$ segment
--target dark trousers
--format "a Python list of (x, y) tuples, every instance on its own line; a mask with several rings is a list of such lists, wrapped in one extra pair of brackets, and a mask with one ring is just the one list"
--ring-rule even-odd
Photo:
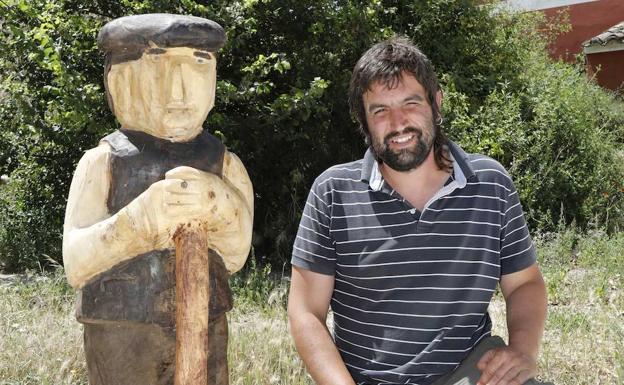
[[(507, 346), (501, 337), (496, 336), (492, 336), (486, 338), (479, 343), (462, 363), (452, 372), (444, 376), (432, 384), (435, 385), (476, 385), (478, 380), (481, 376), (481, 372), (476, 365), (482, 356), (489, 350), (500, 347)], [(545, 383), (539, 382), (534, 379), (530, 379), (523, 385), (552, 385), (552, 383)]]

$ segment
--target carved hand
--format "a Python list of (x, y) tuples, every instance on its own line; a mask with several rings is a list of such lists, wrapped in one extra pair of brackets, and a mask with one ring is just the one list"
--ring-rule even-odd
[[(226, 181), (214, 174), (201, 171), (190, 167), (181, 166), (167, 172), (164, 180), (154, 183), (136, 200), (129, 205), (129, 213), (139, 222), (145, 223), (147, 237), (154, 241), (156, 247), (173, 247), (173, 235), (180, 225), (187, 225), (200, 228), (209, 233), (209, 238), (224, 232), (232, 232), (239, 222), (242, 212), (247, 209), (238, 192)], [(143, 216), (144, 222), (138, 219)]]
[(252, 203), (245, 199), (242, 192), (228, 179), (228, 175), (240, 178), (237, 173), (226, 174), (223, 179), (214, 174), (204, 172), (188, 167), (178, 167), (166, 173), (165, 181), (168, 182), (164, 201), (165, 211), (175, 218), (180, 218), (182, 222), (168, 224), (169, 233), (175, 232), (180, 224), (199, 225), (200, 231), (206, 231), (209, 246), (220, 254), (228, 271), (232, 273), (239, 270), (245, 262), (251, 243), (251, 231), (253, 222)]

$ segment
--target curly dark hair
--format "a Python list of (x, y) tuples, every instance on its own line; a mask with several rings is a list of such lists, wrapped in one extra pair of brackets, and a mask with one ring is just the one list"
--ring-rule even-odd
[(350, 82), (349, 91), (349, 103), (351, 115), (358, 122), (360, 132), (364, 137), (367, 145), (371, 144), (370, 134), (367, 123), (363, 99), (364, 93), (370, 90), (373, 83), (379, 81), (389, 88), (397, 87), (404, 73), (412, 75), (425, 89), (427, 99), (431, 107), (434, 130), (434, 159), (440, 169), (448, 169), (451, 163), (447, 154), (448, 140), (442, 131), (442, 116), (436, 101), (436, 94), (440, 89), (437, 77), (431, 62), (408, 38), (398, 36), (378, 43), (371, 47), (358, 61), (354, 68)]

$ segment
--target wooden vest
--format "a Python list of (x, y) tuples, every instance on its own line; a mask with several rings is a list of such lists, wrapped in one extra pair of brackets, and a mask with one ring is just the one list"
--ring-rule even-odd
[[(175, 250), (154, 250), (117, 265), (93, 279), (80, 292), (76, 316), (80, 322), (96, 322), (100, 320), (123, 321), (123, 320), (158, 324), (164, 326), (173, 326), (175, 322)], [(175, 143), (160, 139), (141, 132), (127, 131), (116, 131), (101, 140), (111, 145), (111, 184), (107, 205), (112, 216), (155, 182), (164, 179), (166, 172), (178, 166), (186, 166), (221, 175), (225, 148), (219, 140), (205, 131), (191, 142)], [(232, 301), (228, 283), (229, 276), (219, 256), (213, 251), (210, 260), (211, 280), (210, 318), (215, 318), (231, 309)]]

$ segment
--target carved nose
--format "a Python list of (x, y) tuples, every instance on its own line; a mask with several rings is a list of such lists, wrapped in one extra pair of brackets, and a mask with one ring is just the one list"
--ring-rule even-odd
[(175, 65), (173, 69), (172, 77), (171, 90), (171, 95), (170, 102), (177, 103), (175, 102), (184, 103), (184, 88), (181, 71), (180, 65)]

